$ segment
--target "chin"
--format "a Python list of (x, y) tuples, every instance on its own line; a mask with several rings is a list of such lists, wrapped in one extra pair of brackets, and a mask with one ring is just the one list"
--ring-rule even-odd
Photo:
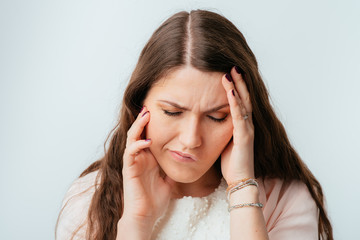
[(187, 169), (175, 169), (173, 168), (169, 169), (163, 168), (163, 170), (167, 176), (176, 182), (181, 183), (192, 183), (196, 181), (201, 178), (202, 175), (194, 173), (191, 170)]

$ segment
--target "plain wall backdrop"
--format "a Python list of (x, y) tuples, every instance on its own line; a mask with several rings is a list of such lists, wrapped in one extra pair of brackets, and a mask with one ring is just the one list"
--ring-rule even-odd
[(359, 152), (360, 118), (360, 78), (360, 4), (357, 0), (319, 1), (308, 0), (298, 1), (165, 1), (120, 1), (64, 0), (60, 1), (38, 0), (0, 0), (0, 9), (0, 203), (0, 239), (53, 239), (55, 226), (63, 197), (73, 180), (91, 163), (103, 155), (103, 145), (117, 118), (123, 92), (143, 46), (156, 28), (167, 18), (176, 12), (200, 8), (214, 11), (223, 15), (233, 22), (243, 33), (257, 58), (262, 76), (267, 85), (275, 108), (286, 129), (295, 148), (323, 186), (336, 239), (353, 239), (358, 236), (357, 229), (360, 208), (357, 201), (360, 197), (359, 184), (360, 156)]

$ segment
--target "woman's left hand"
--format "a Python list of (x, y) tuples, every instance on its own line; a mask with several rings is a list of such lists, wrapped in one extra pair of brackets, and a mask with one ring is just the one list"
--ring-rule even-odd
[(252, 107), (249, 93), (246, 84), (244, 80), (244, 76), (236, 71), (235, 67), (233, 67), (230, 73), (225, 74), (222, 78), (222, 84), (226, 91), (229, 103), (233, 126), (233, 138), (226, 147), (221, 155), (221, 167), (223, 175), (228, 184), (244, 178), (254, 178), (254, 127), (252, 119)]

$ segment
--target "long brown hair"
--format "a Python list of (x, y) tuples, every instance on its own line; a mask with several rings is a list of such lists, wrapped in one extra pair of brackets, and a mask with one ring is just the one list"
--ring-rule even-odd
[(229, 72), (233, 66), (238, 66), (242, 69), (250, 95), (253, 108), (253, 119), (255, 130), (254, 150), (255, 154), (255, 173), (256, 177), (280, 178), (287, 182), (294, 180), (299, 180), (305, 183), (319, 210), (319, 239), (333, 239), (332, 228), (325, 209), (322, 187), (301, 159), (290, 143), (284, 128), (274, 112), (269, 100), (268, 92), (260, 75), (256, 58), (247, 43), (243, 35), (229, 20), (218, 14), (203, 10), (194, 10), (189, 13), (184, 11), (175, 14), (165, 21), (153, 34), (143, 49), (129, 83), (125, 91), (119, 121), (110, 134), (106, 142), (111, 139), (103, 158), (90, 165), (80, 176), (84, 176), (92, 171), (99, 170), (101, 178), (92, 200), (88, 214), (88, 221), (87, 238), (92, 239), (115, 239), (117, 231), (117, 222), (122, 217), (124, 200), (123, 195), (122, 159), (128, 130), (134, 121), (151, 86), (170, 71), (180, 66), (189, 65), (199, 70), (209, 72)]

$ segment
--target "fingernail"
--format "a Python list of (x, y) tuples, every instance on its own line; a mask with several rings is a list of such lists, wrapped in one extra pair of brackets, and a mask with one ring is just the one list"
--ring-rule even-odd
[(243, 74), (243, 72), (241, 68), (237, 66), (235, 66), (235, 69), (238, 74)]
[(226, 73), (225, 77), (226, 77), (229, 82), (232, 82), (233, 80), (230, 74)]
[(150, 112), (148, 111), (146, 111), (146, 112), (142, 114), (142, 117), (146, 115), (146, 114)]
[(150, 142), (152, 140), (150, 138), (145, 140), (146, 142)]
[(233, 96), (235, 96), (235, 93), (233, 88), (232, 91)]
[(143, 105), (139, 113), (141, 113), (143, 111), (144, 107)]

